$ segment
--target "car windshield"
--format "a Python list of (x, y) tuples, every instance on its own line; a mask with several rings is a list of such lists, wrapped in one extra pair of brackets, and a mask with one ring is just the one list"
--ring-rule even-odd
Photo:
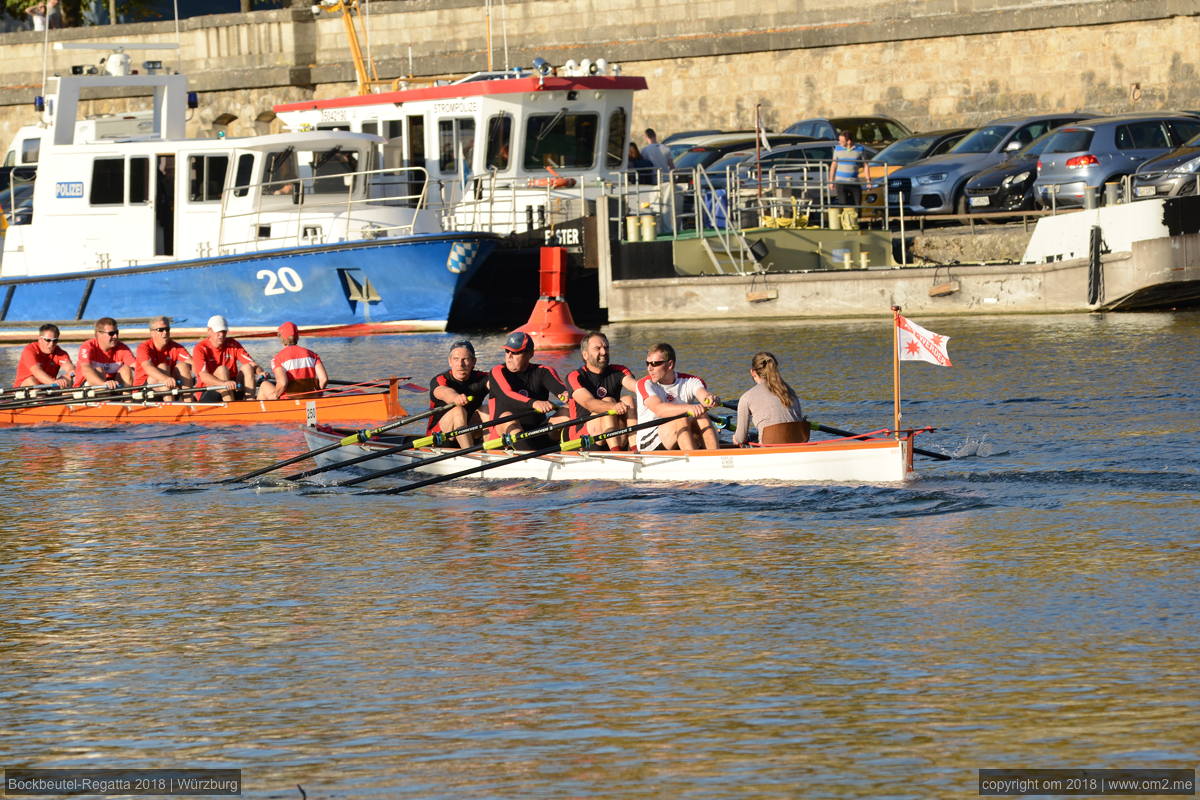
[(1093, 136), (1093, 131), (1081, 128), (1061, 128), (1052, 135), (1049, 143), (1043, 151), (1045, 153), (1063, 153), (1080, 152), (1089, 150)]
[(753, 151), (738, 151), (727, 155), (717, 160), (707, 167), (705, 171), (716, 172), (723, 172), (724, 170), (745, 160), (753, 158)]
[(713, 148), (707, 147), (693, 147), (675, 157), (675, 164), (677, 169), (690, 169), (698, 166), (703, 167), (715, 160), (719, 157), (719, 151)]
[(1186, 141), (1183, 146), (1187, 146), (1191, 147), (1200, 146), (1200, 134), (1199, 134)]
[(988, 125), (977, 129), (969, 134), (949, 152), (962, 154), (967, 153), (989, 153), (996, 149), (1008, 133), (1013, 130), (1013, 126), (1005, 125)]
[(876, 163), (900, 166), (906, 165), (922, 157), (926, 150), (936, 142), (939, 136), (933, 136), (917, 135), (898, 140), (889, 145), (882, 150), (871, 160)]
[(875, 117), (866, 117), (862, 118), (834, 118), (829, 121), (837, 131), (848, 130), (852, 134), (854, 141), (865, 144), (876, 144), (893, 141), (899, 138), (909, 135), (909, 131), (899, 124), (893, 121)]
[(1017, 157), (1035, 157), (1041, 155), (1055, 134), (1055, 131), (1048, 131), (1013, 155)]

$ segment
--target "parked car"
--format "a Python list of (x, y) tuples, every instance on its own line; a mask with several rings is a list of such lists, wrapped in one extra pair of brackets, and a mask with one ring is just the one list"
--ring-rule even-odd
[(856, 116), (854, 117), (813, 118), (794, 123), (785, 129), (784, 133), (800, 135), (819, 140), (836, 140), (840, 130), (849, 130), (855, 142), (878, 149), (886, 146), (899, 139), (912, 135), (912, 131), (895, 119), (884, 116)]
[(661, 144), (670, 144), (678, 140), (687, 139), (698, 136), (717, 134), (723, 132), (718, 129), (701, 129), (697, 130), (682, 131), (673, 133), (661, 140)]
[[(681, 140), (671, 145), (672, 148), (680, 144), (684, 145), (676, 155), (673, 151), (673, 156), (677, 169), (686, 169), (697, 167), (706, 168), (720, 158), (732, 152), (753, 149), (757, 140), (756, 134), (747, 133), (719, 134), (694, 138), (690, 140)], [(768, 134), (769, 140), (773, 147), (783, 144), (798, 143), (812, 140), (808, 137), (784, 134)]]
[(915, 134), (899, 139), (876, 153), (865, 166), (863, 171), (864, 183), (863, 205), (867, 207), (883, 207), (885, 178), (901, 168), (918, 160), (946, 153), (973, 129), (969, 128), (950, 128)]
[(1035, 181), (1035, 192), (1043, 206), (1079, 206), (1084, 204), (1087, 191), (1097, 191), (1102, 202), (1103, 194), (1098, 188), (1133, 174), (1145, 161), (1173, 150), (1200, 133), (1200, 119), (1187, 114), (1166, 114), (1160, 113), (1093, 118), (1058, 130), (1046, 147), (1038, 163), (1038, 175)]
[(1031, 210), (1040, 205), (1037, 201), (1033, 189), (1034, 181), (1037, 175), (1038, 158), (1056, 132), (1049, 131), (1023, 148), (1008, 155), (1004, 161), (980, 172), (967, 183), (965, 189), (969, 209), (974, 212)]
[(973, 130), (947, 153), (919, 160), (893, 173), (888, 180), (888, 205), (898, 211), (903, 194), (905, 214), (928, 214), (968, 213), (964, 188), (968, 180), (984, 169), (1002, 161), (1007, 154), (1017, 151), (1049, 130), (1095, 116), (1087, 112), (1076, 112), (999, 118)]
[(1148, 160), (1142, 164), (1132, 178), (1133, 199), (1200, 193), (1200, 186), (1197, 181), (1197, 174), (1200, 170), (1200, 135), (1189, 140), (1182, 146), (1165, 154)]

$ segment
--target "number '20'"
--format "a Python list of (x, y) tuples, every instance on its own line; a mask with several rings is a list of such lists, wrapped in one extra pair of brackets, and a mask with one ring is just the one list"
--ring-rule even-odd
[(287, 292), (300, 292), (303, 288), (302, 280), (296, 271), (289, 267), (282, 267), (277, 270), (261, 269), (256, 274), (256, 279), (266, 280), (266, 284), (263, 295), (268, 296), (283, 294)]

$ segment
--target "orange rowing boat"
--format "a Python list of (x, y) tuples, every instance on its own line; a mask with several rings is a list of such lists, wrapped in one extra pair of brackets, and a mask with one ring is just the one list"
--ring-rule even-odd
[(366, 423), (383, 421), (406, 414), (398, 399), (396, 380), (391, 380), (386, 390), (378, 391), (349, 390), (328, 392), (321, 397), (274, 400), (252, 400), (210, 403), (145, 401), (127, 402), (84, 402), (0, 410), (0, 425), (65, 424), (103, 425), (124, 424), (214, 424), (221, 425), (266, 424)]

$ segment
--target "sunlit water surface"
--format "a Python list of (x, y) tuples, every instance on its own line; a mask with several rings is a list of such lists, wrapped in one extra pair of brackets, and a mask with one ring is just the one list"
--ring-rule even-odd
[[(0, 750), (8, 767), (228, 767), (244, 769), (246, 797), (327, 798), (593, 798), (974, 797), (979, 767), (1195, 767), (1200, 703), (1196, 637), (1200, 466), (1200, 315), (917, 320), (952, 338), (953, 369), (903, 364), (905, 423), (938, 427), (921, 444), (959, 457), (949, 462), (918, 460), (919, 479), (905, 486), (653, 485), (463, 481), (392, 497), (205, 486), (305, 450), (298, 431), (274, 428), (0, 429)], [(640, 366), (647, 346), (664, 339), (677, 345), (681, 367), (731, 399), (748, 387), (748, 356), (762, 347), (776, 352), (811, 417), (837, 427), (866, 430), (890, 424), (889, 327), (884, 321), (611, 329), (615, 361)], [(310, 341), (340, 378), (412, 375), (420, 384), (442, 367), (449, 335)], [(477, 338), (484, 367), (495, 362), (501, 337)], [(0, 371), (11, 373), (19, 348), (0, 348)], [(574, 356), (542, 359), (566, 372)], [(264, 362), (271, 343), (248, 343)]]

